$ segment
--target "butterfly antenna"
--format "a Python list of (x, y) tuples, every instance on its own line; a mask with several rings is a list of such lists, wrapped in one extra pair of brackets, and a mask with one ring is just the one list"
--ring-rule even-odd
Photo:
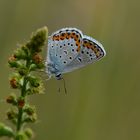
[(60, 83), (59, 79), (58, 81), (57, 79), (58, 85), (57, 83), (58, 88), (57, 92), (58, 91), (59, 94), (61, 92)]
[(64, 78), (62, 78), (64, 85), (65, 94), (67, 94), (66, 84)]

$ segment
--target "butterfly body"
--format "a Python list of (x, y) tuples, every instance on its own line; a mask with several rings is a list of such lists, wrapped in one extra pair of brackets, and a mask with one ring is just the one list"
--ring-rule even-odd
[(90, 64), (99, 60), (106, 55), (106, 53), (101, 43), (90, 37), (85, 35), (79, 30), (75, 28), (64, 28), (54, 32), (50, 37), (49, 35), (48, 43), (47, 62), (47, 70), (46, 70), (50, 78), (53, 75), (59, 80), (63, 78), (61, 77), (63, 73), (71, 72), (72, 71), (85, 66), (88, 64)]

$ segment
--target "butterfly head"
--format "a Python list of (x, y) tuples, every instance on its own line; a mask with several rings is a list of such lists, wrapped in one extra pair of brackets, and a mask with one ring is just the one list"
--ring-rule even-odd
[(63, 78), (62, 79), (62, 74), (60, 73), (56, 75), (55, 76), (57, 80), (62, 80)]
[(46, 69), (47, 67), (46, 71), (50, 79), (51, 77), (52, 76), (56, 76), (54, 77), (58, 80), (61, 80), (62, 79), (62, 75), (57, 68), (56, 65), (52, 64), (53, 63), (49, 63), (47, 64), (46, 62)]

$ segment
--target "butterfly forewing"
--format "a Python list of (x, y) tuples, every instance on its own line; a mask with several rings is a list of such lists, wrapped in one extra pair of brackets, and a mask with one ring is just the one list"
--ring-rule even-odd
[(59, 30), (51, 35), (49, 41), (48, 46), (49, 48), (48, 53), (50, 60), (51, 61), (57, 65), (61, 72), (64, 68), (65, 67), (75, 59), (81, 49), (82, 43), (82, 33), (74, 28), (66, 28), (64, 29)]

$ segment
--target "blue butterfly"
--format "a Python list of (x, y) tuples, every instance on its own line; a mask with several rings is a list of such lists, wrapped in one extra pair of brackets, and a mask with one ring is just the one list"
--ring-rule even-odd
[(52, 33), (52, 34), (48, 39), (48, 47), (46, 65), (46, 71), (50, 79), (53, 74), (55, 76), (57, 80), (63, 79), (62, 78), (62, 74), (65, 73), (70, 72), (74, 70), (78, 69), (87, 65), (95, 62), (99, 60), (105, 56), (107, 54), (106, 53), (101, 43), (91, 37), (84, 35), (83, 34), (81, 31), (75, 28), (64, 28)]

